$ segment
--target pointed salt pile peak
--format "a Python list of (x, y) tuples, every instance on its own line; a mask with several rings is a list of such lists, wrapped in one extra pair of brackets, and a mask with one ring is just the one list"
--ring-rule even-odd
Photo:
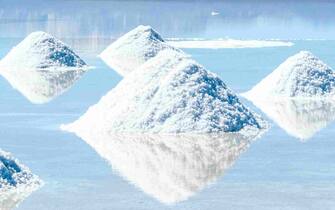
[(21, 201), (35, 190), (41, 186), (42, 182), (36, 175), (32, 174), (30, 170), (26, 167), (21, 164), (14, 158), (8, 153), (3, 151), (0, 148), (0, 205), (0, 209), (10, 209), (14, 207)]
[(137, 68), (145, 62), (151, 58), (157, 55), (161, 50), (168, 49), (177, 49), (167, 44), (157, 32), (149, 26), (140, 25), (117, 40), (104, 50), (100, 55), (103, 61), (121, 75), (125, 76), (129, 73)]
[(248, 92), (244, 94), (247, 98), (272, 97), (327, 97), (335, 95), (335, 75), (331, 68), (311, 53), (307, 51), (302, 51), (297, 54), (289, 58)]
[(254, 100), (253, 103), (259, 108), (280, 127), (284, 130), (290, 135), (302, 141), (306, 141), (314, 136), (318, 132), (335, 120), (335, 102), (332, 100), (294, 99), (288, 98), (276, 98), (278, 99), (264, 100)]
[(86, 64), (79, 56), (75, 54), (73, 50), (65, 44), (51, 35), (41, 31), (37, 31), (39, 32), (34, 32), (29, 35), (20, 43), (9, 52), (6, 57), (1, 60), (0, 64), (1, 68), (13, 69), (17, 68), (18, 69), (64, 69), (72, 68), (76, 69), (81, 68), (87, 68)]
[(259, 129), (265, 127), (264, 121), (242, 104), (236, 95), (229, 90), (222, 80), (217, 76), (210, 72), (186, 55), (172, 50), (164, 50), (127, 76), (112, 90), (95, 105), (90, 108), (80, 119), (64, 128), (71, 131), (96, 127), (103, 127), (114, 132), (142, 132), (165, 133), (200, 133), (223, 132), (237, 132), (242, 130), (255, 129)]

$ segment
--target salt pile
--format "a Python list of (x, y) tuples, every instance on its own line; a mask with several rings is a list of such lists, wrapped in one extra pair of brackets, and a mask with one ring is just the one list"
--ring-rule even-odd
[(52, 36), (44, 32), (38, 31), (39, 32), (34, 32), (29, 35), (20, 43), (9, 52), (0, 62), (0, 69), (45, 69), (70, 69), (87, 68), (86, 63), (77, 55), (65, 44), (59, 40)]
[(48, 102), (54, 98), (60, 95), (70, 88), (89, 68), (84, 61), (62, 42), (44, 32), (34, 32), (28, 36), (8, 53), (0, 62), (0, 73), (12, 86), (20, 92), (33, 103), (39, 104)]
[(254, 100), (253, 103), (258, 107), (270, 118), (276, 123), (290, 135), (299, 139), (302, 141), (305, 141), (313, 137), (316, 133), (324, 128), (329, 124), (335, 120), (335, 101), (331, 100), (323, 100), (301, 99), (289, 99), (287, 98), (281, 99), (277, 99), (265, 100)]
[(200, 133), (223, 132), (247, 132), (250, 130), (257, 130), (266, 127), (266, 123), (257, 115), (252, 112), (240, 102), (238, 98), (224, 83), (218, 76), (206, 70), (200, 65), (185, 54), (177, 52), (173, 50), (164, 50), (127, 76), (113, 89), (104, 96), (97, 104), (92, 106), (85, 114), (72, 124), (62, 126), (63, 129), (75, 132), (85, 132), (91, 129), (97, 128), (111, 131), (112, 132), (139, 132), (162, 133)]
[(24, 199), (28, 196), (34, 191), (41, 186), (42, 183), (37, 176), (33, 175), (29, 169), (21, 164), (8, 153), (1, 150), (0, 151), (0, 209), (4, 210), (11, 209), (15, 207)]
[(334, 96), (335, 92), (335, 75), (331, 68), (311, 53), (306, 51), (302, 51), (297, 54), (289, 58), (248, 92), (244, 94), (248, 99), (263, 97), (302, 97), (300, 98), (309, 97), (327, 97)]
[(87, 71), (82, 69), (72, 70), (57, 70), (53, 71), (47, 70), (41, 70), (19, 69), (0, 69), (0, 74), (10, 83), (13, 88), (17, 90), (28, 99), (31, 103), (36, 104), (43, 104), (49, 102), (57, 97), (61, 95), (71, 88), (83, 75)]
[(166, 43), (158, 33), (153, 29), (149, 26), (141, 25), (126, 34), (114, 42), (101, 53), (100, 56), (104, 62), (112, 68), (121, 75), (124, 76), (128, 74), (137, 68), (151, 58), (157, 55), (161, 51), (165, 49), (173, 49), (179, 51)]
[(226, 172), (235, 162), (242, 153), (247, 150), (250, 145), (259, 134), (257, 132), (247, 136), (232, 133), (214, 136), (210, 135), (160, 135), (154, 134), (144, 135), (130, 134), (126, 135), (120, 134), (112, 134), (107, 131), (98, 129), (92, 129), (88, 132), (80, 132), (76, 134), (93, 148), (103, 158), (124, 178), (150, 196), (165, 204), (173, 204), (188, 199), (207, 186), (213, 183)]

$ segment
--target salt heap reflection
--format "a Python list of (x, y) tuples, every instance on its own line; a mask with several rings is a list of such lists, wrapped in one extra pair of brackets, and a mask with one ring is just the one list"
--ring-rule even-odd
[(335, 119), (335, 100), (302, 99), (295, 99), (283, 98), (279, 99), (263, 100), (253, 100), (252, 102), (264, 112), (270, 118), (282, 128), (289, 134), (303, 141), (305, 141), (309, 139), (319, 131), (324, 128)]
[(113, 134), (107, 132), (82, 132), (77, 134), (99, 154), (102, 158), (106, 159), (119, 174), (147, 194), (153, 197), (159, 201), (166, 204), (171, 204), (185, 200), (215, 181), (227, 170), (233, 165), (242, 152), (246, 151), (253, 140), (260, 136), (260, 131), (254, 135), (246, 136), (236, 133), (231, 133), (212, 135), (184, 135), (130, 134)]
[(0, 204), (0, 209), (3, 210), (11, 210), (17, 208), (20, 204), (23, 201), (28, 197), (29, 197), (32, 192), (36, 190), (37, 189), (30, 189), (32, 190), (22, 191), (15, 191), (13, 190), (4, 194), (1, 193)]
[(32, 103), (37, 104), (41, 104), (46, 103), (61, 95), (73, 86), (76, 81), (80, 79), (87, 70), (80, 69), (66, 70), (59, 70), (37, 69), (1, 69), (0, 74), (10, 83), (12, 87), (20, 92)]

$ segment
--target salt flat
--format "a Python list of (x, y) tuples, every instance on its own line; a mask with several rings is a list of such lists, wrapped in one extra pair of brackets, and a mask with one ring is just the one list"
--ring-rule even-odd
[[(318, 129), (306, 142), (301, 142), (299, 137), (287, 133), (284, 126), (247, 100), (241, 97), (241, 101), (271, 123), (271, 129), (254, 141), (241, 141), (247, 144), (218, 144), (202, 139), (200, 147), (192, 143), (191, 139), (186, 139), (184, 144), (175, 139), (167, 149), (165, 144), (154, 145), (149, 144), (155, 139), (146, 138), (138, 139), (125, 136), (117, 136), (112, 144), (126, 151), (131, 151), (129, 160), (122, 162), (126, 154), (107, 146), (112, 139), (102, 138), (94, 148), (84, 140), (73, 134), (60, 131), (59, 126), (63, 123), (69, 123), (79, 118), (85, 111), (123, 79), (91, 52), (81, 53), (84, 60), (97, 68), (86, 73), (68, 91), (45, 104), (39, 105), (33, 104), (9, 85), (5, 78), (0, 78), (0, 96), (4, 102), (0, 104), (0, 130), (1, 148), (12, 153), (44, 181), (45, 185), (21, 202), (18, 209), (33, 210), (37, 208), (60, 209), (131, 209), (135, 208), (150, 209), (220, 209), (224, 207), (238, 209), (267, 209), (274, 205), (282, 209), (302, 209), (306, 208), (317, 209), (321, 206), (331, 208), (334, 204), (332, 195), (335, 191), (333, 183), (335, 171), (333, 156), (335, 148), (335, 144), (333, 140), (335, 125), (327, 111), (331, 106), (308, 105), (289, 103), (281, 103), (291, 105), (282, 107), (280, 103), (276, 113), (289, 113), (290, 119), (302, 122), (303, 128), (314, 128)], [(310, 50), (331, 67), (335, 66), (334, 55), (329, 53), (335, 46), (335, 41), (295, 41), (295, 45), (287, 48), (231, 49), (210, 50), (206, 49), (190, 49), (186, 50), (194, 59), (218, 75), (236, 93), (245, 92), (267, 75), (288, 57), (304, 49)], [(187, 187), (178, 182), (171, 182), (190, 193), (182, 201), (176, 202), (171, 206), (157, 200), (165, 191), (150, 191), (154, 185), (143, 180), (140, 175), (136, 180), (129, 172), (137, 161), (141, 170), (137, 173), (150, 175), (160, 180), (166, 180), (151, 173), (156, 171), (145, 160), (152, 160), (156, 167), (164, 163), (171, 163), (171, 158), (176, 150), (168, 150), (179, 144), (186, 146), (182, 151), (177, 150), (180, 158), (175, 160), (199, 174), (198, 188)], [(195, 159), (200, 151), (212, 151), (219, 156), (201, 156), (215, 159), (212, 166), (210, 160), (202, 159), (205, 167), (201, 167)], [(5, 55), (13, 45), (22, 39), (17, 39), (10, 42), (6, 39), (1, 39), (0, 55)], [(168, 167), (161, 166), (165, 174), (188, 175), (187, 171), (179, 170), (177, 165)], [(135, 145), (145, 147), (148, 153), (140, 153)], [(133, 147), (124, 147), (126, 141), (130, 141)], [(223, 166), (224, 171), (214, 170), (216, 166)], [(318, 111), (305, 111), (314, 107)], [(226, 151), (220, 145), (232, 149)], [(141, 159), (136, 159), (136, 154), (140, 155)], [(161, 138), (160, 143), (167, 143)]]

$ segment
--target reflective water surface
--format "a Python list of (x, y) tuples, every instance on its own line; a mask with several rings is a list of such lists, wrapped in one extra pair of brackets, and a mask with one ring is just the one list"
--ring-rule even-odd
[[(301, 50), (309, 50), (330, 66), (335, 69), (334, 6), (333, 1), (255, 1), (163, 1), (143, 1), (138, 3), (131, 1), (30, 1), (24, 4), (22, 0), (0, 1), (0, 57), (2, 57), (27, 34), (36, 30), (45, 30), (67, 42), (88, 64), (97, 67), (85, 73), (73, 72), (60, 75), (48, 72), (11, 71), (1, 70), (0, 85), (0, 148), (10, 152), (44, 181), (45, 185), (22, 201), (17, 209), (27, 210), (44, 209), (80, 210), (103, 209), (297, 209), (332, 209), (335, 204), (335, 143), (334, 104), (330, 101), (272, 101), (253, 103), (241, 98), (252, 109), (270, 121), (272, 127), (260, 137), (231, 135), (218, 137), (200, 136), (115, 135), (97, 131), (96, 135), (79, 137), (59, 130), (60, 124), (74, 121), (119, 82), (122, 78), (96, 57), (112, 40), (139, 24), (152, 24), (164, 37), (212, 39), (230, 37), (236, 39), (290, 39), (294, 45), (282, 47), (227, 49), (185, 49), (197, 61), (220, 76), (232, 90), (238, 93), (247, 91), (288, 57)], [(16, 201), (5, 202), (9, 209), (16, 205)]]
[(331, 100), (302, 99), (274, 99), (272, 100), (259, 100), (254, 101), (255, 105), (259, 108), (270, 118), (275, 121), (276, 124), (282, 128), (289, 134), (293, 136), (302, 140), (307, 140), (312, 137), (315, 133), (324, 128), (333, 121), (335, 120), (335, 101)]
[(171, 204), (186, 200), (208, 185), (214, 182), (228, 170), (234, 163), (242, 152), (246, 150), (250, 144), (259, 135), (256, 133), (250, 136), (243, 136), (239, 134), (229, 134), (213, 136), (207, 135), (136, 135), (132, 134), (128, 135), (119, 135), (111, 134), (105, 131), (95, 131), (90, 135), (83, 135), (82, 138), (88, 144), (103, 158), (107, 160), (116, 171), (127, 180), (149, 195), (166, 204)]
[(9, 210), (14, 209), (25, 199), (30, 196), (31, 193), (39, 187), (33, 187), (29, 189), (28, 188), (16, 190), (15, 189), (7, 190), (4, 192), (1, 191), (0, 202), (0, 209), (3, 210)]
[(85, 72), (85, 70), (71, 70), (57, 71), (38, 69), (1, 69), (0, 75), (2, 75), (11, 85), (15, 89), (19, 91), (23, 95), (32, 103), (37, 104), (41, 104), (46, 103), (50, 101), (54, 98), (62, 94), (72, 86)]

